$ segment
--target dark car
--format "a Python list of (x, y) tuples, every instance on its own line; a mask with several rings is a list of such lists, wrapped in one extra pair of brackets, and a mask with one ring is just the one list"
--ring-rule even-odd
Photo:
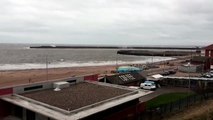
[(168, 71), (166, 71), (160, 74), (163, 76), (171, 75), (170, 74), (170, 72)]
[(175, 70), (174, 70), (167, 71), (171, 74), (176, 74), (176, 71)]

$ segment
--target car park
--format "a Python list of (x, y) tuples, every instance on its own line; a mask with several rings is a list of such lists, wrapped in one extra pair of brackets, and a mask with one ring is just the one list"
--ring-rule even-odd
[(145, 81), (145, 82), (140, 84), (140, 87), (147, 90), (155, 90), (156, 89), (156, 85), (155, 82), (151, 81)]

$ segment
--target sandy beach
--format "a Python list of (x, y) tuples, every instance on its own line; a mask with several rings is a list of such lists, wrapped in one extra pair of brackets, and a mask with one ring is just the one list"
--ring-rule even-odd
[[(0, 71), (0, 87), (15, 86), (15, 85), (33, 83), (43, 81), (48, 81), (53, 80), (66, 78), (75, 76), (79, 76), (91, 74), (99, 74), (100, 76), (104, 74), (111, 74), (111, 71), (115, 71), (116, 70), (116, 66), (92, 66), (88, 67), (82, 67), (62, 68), (56, 68), (48, 69), (48, 77), (47, 75), (47, 71), (46, 69), (24, 70), (18, 70), (4, 71)], [(148, 73), (157, 73), (162, 72), (163, 69), (176, 68), (180, 63), (180, 62), (186, 60), (184, 59), (188, 59), (188, 57), (184, 57), (173, 60), (170, 60), (169, 62), (174, 64), (174, 66), (172, 66), (166, 65), (161, 62), (161, 65), (159, 62), (158, 65), (159, 68), (155, 68), (147, 70)]]
[(48, 69), (48, 77), (47, 74), (47, 70), (45, 69), (27, 70), (21, 70), (5, 71), (1, 71), (0, 74), (0, 87), (12, 86), (15, 85), (22, 84), (33, 83), (41, 81), (53, 80), (58, 79), (66, 78), (76, 76), (78, 76), (90, 74), (105, 74), (109, 73), (117, 67), (114, 66), (96, 66), (92, 67), (83, 67), (65, 68), (56, 68)]

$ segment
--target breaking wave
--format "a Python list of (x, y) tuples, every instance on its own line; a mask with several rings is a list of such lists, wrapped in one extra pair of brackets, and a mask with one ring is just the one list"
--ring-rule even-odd
[[(122, 60), (116, 61), (97, 61), (81, 62), (63, 61), (57, 62), (53, 62), (48, 64), (48, 68), (57, 68), (74, 67), (78, 67), (95, 66), (101, 66), (110, 65), (114, 65), (119, 64), (117, 65), (134, 64), (143, 64), (153, 62), (158, 62), (162, 61), (176, 59), (174, 58), (162, 58), (157, 57), (152, 59), (152, 58), (144, 60), (130, 61), (120, 61)], [(47, 68), (46, 64), (42, 63), (22, 63), (20, 64), (0, 64), (0, 70), (18, 70), (35, 69), (45, 69)]]

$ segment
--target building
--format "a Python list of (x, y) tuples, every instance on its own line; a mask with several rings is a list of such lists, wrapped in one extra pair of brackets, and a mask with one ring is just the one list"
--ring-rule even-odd
[(213, 66), (213, 44), (210, 45), (204, 48), (205, 50), (205, 56), (209, 58), (210, 58), (210, 64), (209, 69), (212, 68), (213, 68), (212, 64)]
[(106, 76), (106, 77), (100, 80), (100, 82), (104, 82), (112, 84), (122, 85), (127, 86), (139, 86), (140, 84), (141, 83), (145, 81), (147, 79), (139, 73), (124, 73), (122, 74), (118, 74), (110, 76)]
[(203, 72), (208, 71), (210, 68), (210, 63), (211, 65), (210, 60), (212, 60), (208, 57), (204, 56), (193, 56), (191, 62), (192, 65), (195, 65), (199, 67), (200, 65), (201, 67), (200, 71), (199, 69), (198, 71)]
[(87, 78), (95, 78), (91, 76), (85, 76), (83, 77), (76, 77), (53, 82), (44, 82), (19, 86), (4, 88), (0, 89), (0, 119), (5, 120), (11, 118), (14, 120), (74, 120), (79, 119), (83, 120), (92, 119), (119, 120), (117, 119), (128, 119), (133, 120), (137, 118), (137, 114), (138, 110), (143, 110), (143, 105), (140, 104), (139, 99), (141, 96), (149, 94), (141, 91), (136, 91), (128, 88), (104, 83), (87, 81), (86, 77)]
[(191, 73), (198, 73), (203, 71), (204, 69), (203, 70), (203, 65), (201, 64), (188, 64), (190, 65), (186, 64), (184, 65), (182, 65), (178, 67), (178, 70), (182, 72)]
[[(191, 66), (191, 70), (189, 71), (203, 72), (208, 71), (213, 68), (213, 44), (208, 46), (203, 48), (204, 52), (204, 57), (203, 55), (199, 56), (193, 56), (191, 60), (191, 65), (194, 65), (192, 66)], [(184, 71), (188, 71), (187, 68), (188, 67), (183, 66), (179, 67)], [(201, 66), (201, 70), (200, 68)]]
[(175, 77), (168, 76), (164, 77), (162, 81), (162, 85), (170, 86), (181, 87), (189, 88), (190, 86), (190, 89), (195, 90), (195, 91), (202, 88), (206, 90), (207, 92), (211, 92), (212, 94), (213, 88), (213, 79), (211, 78), (207, 78), (191, 77)]
[(213, 58), (213, 44), (210, 45), (206, 47), (205, 48), (205, 55), (206, 57), (210, 57)]

